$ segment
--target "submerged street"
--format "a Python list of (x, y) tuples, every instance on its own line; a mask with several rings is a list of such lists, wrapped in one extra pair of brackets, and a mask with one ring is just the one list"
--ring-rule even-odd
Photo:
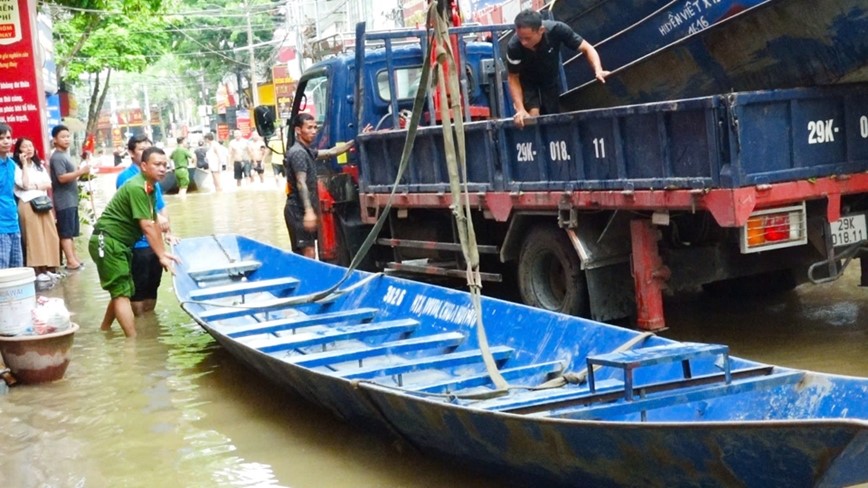
[[(427, 457), (341, 421), (312, 406), (288, 396), (236, 362), (189, 319), (175, 300), (170, 275), (164, 275), (156, 314), (137, 320), (138, 338), (127, 341), (117, 327), (107, 335), (98, 329), (108, 295), (99, 288), (95, 267), (90, 262), (82, 271), (72, 273), (46, 295), (64, 298), (81, 329), (76, 335), (72, 361), (63, 381), (47, 385), (16, 387), (0, 398), (0, 486), (220, 486), (365, 487), (504, 486), (503, 480), (492, 481), (458, 466)], [(792, 293), (755, 301), (698, 293), (669, 298), (665, 304), (669, 328), (661, 334), (674, 339), (729, 344), (733, 355), (779, 365), (850, 375), (868, 376), (868, 290), (856, 287), (858, 270), (854, 265), (839, 282), (820, 286), (802, 286)], [(270, 181), (231, 191), (166, 197), (174, 231), (179, 237), (237, 232), (288, 249), (288, 240), (282, 216), (284, 193)], [(114, 175), (102, 175), (97, 178), (96, 206), (101, 208), (110, 196)], [(81, 251), (86, 239), (76, 241)]]

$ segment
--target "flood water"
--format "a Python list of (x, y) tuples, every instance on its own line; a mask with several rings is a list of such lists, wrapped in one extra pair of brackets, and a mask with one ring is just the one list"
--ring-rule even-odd
[[(492, 487), (504, 484), (414, 452), (400, 449), (388, 439), (373, 437), (357, 426), (347, 425), (301, 400), (285, 395), (232, 359), (188, 318), (175, 299), (168, 274), (164, 277), (156, 313), (138, 320), (138, 339), (126, 340), (115, 324), (115, 333), (102, 333), (98, 327), (109, 296), (100, 289), (93, 264), (73, 274), (45, 294), (64, 298), (81, 330), (76, 334), (73, 359), (64, 380), (52, 384), (16, 387), (0, 398), (0, 487), (211, 486), (364, 487)], [(749, 302), (701, 294), (681, 296), (666, 303), (670, 329), (662, 334), (672, 338), (729, 344), (735, 355), (767, 362), (834, 373), (868, 376), (868, 289), (857, 288), (858, 277), (853, 268), (837, 284), (803, 287), (777, 298)], [(282, 215), (284, 197), (278, 186), (268, 182), (247, 188), (216, 193), (166, 197), (174, 229), (181, 237), (238, 232), (278, 246), (289, 247)], [(110, 196), (114, 175), (101, 175), (97, 180), (97, 208)], [(86, 257), (85, 238), (78, 239), (79, 255)]]

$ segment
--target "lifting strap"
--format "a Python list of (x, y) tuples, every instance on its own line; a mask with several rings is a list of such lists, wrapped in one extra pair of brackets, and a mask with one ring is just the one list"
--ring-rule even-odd
[(482, 318), (481, 295), (481, 279), (479, 269), (479, 256), (467, 188), (466, 150), (463, 118), (461, 114), (461, 92), (459, 87), (457, 69), (446, 19), (439, 12), (434, 19), (434, 37), (436, 44), (435, 54), (438, 85), (441, 103), (440, 108), (444, 147), (452, 200), (451, 209), (453, 213), (462, 250), (467, 268), (467, 282), (476, 316), (477, 340), (487, 372), (498, 392), (507, 392), (509, 385), (498, 370), (489, 346)]

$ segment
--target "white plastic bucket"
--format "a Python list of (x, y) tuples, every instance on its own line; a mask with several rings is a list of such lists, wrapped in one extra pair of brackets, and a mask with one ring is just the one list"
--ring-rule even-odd
[(33, 268), (22, 267), (18, 268), (0, 269), (0, 335), (19, 335), (24, 333), (33, 326), (31, 314), (36, 305), (35, 280), (35, 274)]

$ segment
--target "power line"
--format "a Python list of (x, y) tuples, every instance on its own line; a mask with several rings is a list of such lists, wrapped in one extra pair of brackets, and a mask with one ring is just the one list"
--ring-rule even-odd
[[(136, 54), (135, 57), (142, 57), (150, 59), (158, 59), (167, 54), (183, 57), (193, 57), (209, 55), (218, 55), (230, 60), (235, 61), (219, 51), (211, 50), (205, 51), (173, 52), (162, 54)], [(69, 59), (84, 61), (95, 59), (123, 59), (132, 55), (110, 55), (102, 54), (91, 56), (74, 56)], [(284, 36), (284, 39), (280, 41), (275, 40), (267, 41), (267, 44), (257, 45), (252, 46), (255, 49), (265, 49), (270, 48), (276, 44), (280, 44), (285, 41), (287, 36)], [(244, 51), (249, 48), (245, 45), (238, 45), (230, 51)]]
[[(184, 17), (201, 16), (206, 16), (210, 18), (241, 18), (247, 15), (245, 10), (237, 7), (224, 7), (226, 8), (192, 11), (166, 12), (158, 12), (166, 16), (180, 16)], [(52, 8), (64, 11), (84, 13), (92, 13), (108, 15), (116, 15), (127, 16), (125, 12), (117, 10), (91, 9), (61, 5), (48, 2), (42, 2), (42, 5), (47, 5)], [(249, 8), (257, 13), (264, 13), (276, 8), (286, 5), (281, 1), (277, 1), (272, 3), (260, 4), (254, 5)], [(235, 11), (241, 12), (234, 15)]]

